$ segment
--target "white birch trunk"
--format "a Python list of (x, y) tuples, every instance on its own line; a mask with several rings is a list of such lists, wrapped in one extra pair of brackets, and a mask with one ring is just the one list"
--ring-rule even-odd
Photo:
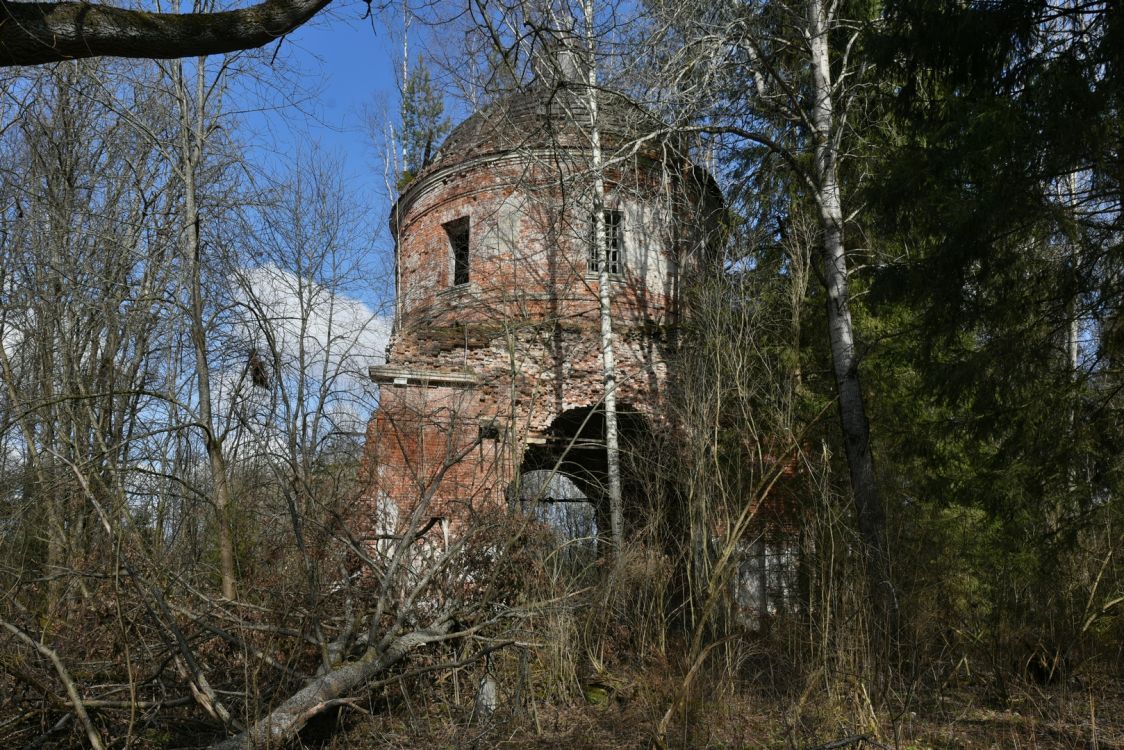
[[(894, 598), (889, 572), (885, 513), (879, 496), (869, 438), (869, 429), (860, 382), (849, 301), (849, 288), (844, 245), (843, 213), (837, 175), (837, 153), (828, 32), (830, 24), (821, 0), (808, 0), (808, 12), (813, 98), (812, 119), (815, 148), (815, 173), (822, 240), (824, 278), (827, 294), (827, 318), (834, 373), (838, 391), (840, 418), (860, 534), (866, 548), (869, 580), (873, 602), (881, 618), (893, 618)], [(893, 619), (884, 622), (894, 629)]]
[(599, 252), (601, 257), (598, 270), (598, 286), (603, 380), (608, 493), (611, 535), (615, 554), (619, 554), (623, 544), (623, 516), (621, 492), (620, 458), (616, 398), (617, 378), (615, 366), (611, 304), (610, 248), (606, 236), (606, 227), (604, 211), (605, 191), (598, 113), (597, 78), (593, 30), (594, 18), (593, 0), (582, 0), (588, 58), (587, 65), (587, 105), (590, 121), (591, 166), (593, 174), (593, 191), (592, 210), (594, 227), (591, 254)]

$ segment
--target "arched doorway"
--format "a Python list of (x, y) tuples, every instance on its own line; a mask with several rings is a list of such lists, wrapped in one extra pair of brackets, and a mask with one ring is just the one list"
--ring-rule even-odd
[[(556, 505), (581, 503), (586, 504), (581, 512), (592, 514), (590, 519), (597, 534), (607, 532), (609, 525), (607, 501), (607, 457), (604, 438), (605, 430), (604, 412), (598, 405), (567, 410), (556, 417), (547, 430), (543, 441), (525, 446), (519, 480), (512, 484), (520, 489), (508, 498), (516, 496), (524, 503), (536, 502)], [(618, 430), (622, 447), (640, 445), (651, 436), (651, 428), (646, 417), (622, 402), (618, 412)], [(635, 495), (635, 483), (627, 472), (630, 462), (622, 461), (622, 492), (624, 496), (626, 521), (630, 510), (629, 498)], [(561, 518), (578, 510), (547, 510), (534, 506), (522, 507), (543, 521), (555, 514), (559, 523), (569, 523)]]

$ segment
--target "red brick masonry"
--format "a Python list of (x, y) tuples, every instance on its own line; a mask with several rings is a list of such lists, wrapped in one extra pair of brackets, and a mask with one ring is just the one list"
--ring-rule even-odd
[[(391, 221), (397, 242), (397, 317), (385, 365), (372, 368), (372, 377), (381, 384), (380, 406), (369, 426), (365, 464), (371, 500), (403, 522), (414, 508), (420, 517), (465, 518), (474, 506), (499, 502), (521, 466), (526, 446), (547, 441), (549, 428), (561, 413), (599, 405), (603, 395), (596, 275), (587, 266), (592, 240), (589, 156), (579, 129), (558, 127), (556, 113), (518, 99), (514, 108), (495, 107), (469, 119), (450, 136), (434, 161), (404, 190)], [(651, 127), (652, 120), (621, 97), (609, 94), (605, 105), (607, 154), (606, 208), (620, 212), (623, 228), (623, 272), (612, 280), (612, 311), (620, 403), (657, 418), (667, 389), (669, 347), (673, 345), (682, 269), (694, 267), (707, 249), (721, 201), (711, 180), (656, 137), (646, 141), (636, 122)], [(469, 283), (454, 286), (454, 260), (447, 226), (466, 217), (469, 225)], [(554, 91), (550, 102), (565, 101)]]

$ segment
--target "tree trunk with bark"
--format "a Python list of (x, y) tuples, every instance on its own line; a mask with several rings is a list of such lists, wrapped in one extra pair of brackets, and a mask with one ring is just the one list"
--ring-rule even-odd
[(614, 554), (619, 555), (623, 545), (623, 519), (619, 440), (616, 397), (617, 381), (614, 350), (611, 305), (611, 251), (606, 233), (604, 168), (598, 117), (598, 95), (593, 26), (594, 22), (593, 0), (582, 0), (588, 58), (586, 75), (587, 81), (586, 96), (590, 122), (591, 167), (593, 176), (592, 214), (593, 230), (591, 257), (601, 256), (598, 266), (598, 290), (602, 363), (608, 498), (610, 515), (610, 525)]
[(895, 628), (895, 596), (891, 580), (886, 534), (886, 517), (879, 493), (870, 444), (869, 427), (859, 375), (859, 359), (856, 352), (849, 297), (849, 281), (844, 242), (844, 222), (837, 171), (838, 137), (834, 114), (829, 39), (830, 21), (820, 0), (808, 0), (808, 14), (813, 98), (811, 115), (815, 147), (814, 170), (822, 243), (824, 282), (826, 287), (828, 330), (838, 397), (840, 420), (860, 535), (866, 550), (870, 592), (877, 616), (890, 636)]
[(236, 598), (234, 550), (230, 525), (231, 497), (228, 468), (223, 448), (223, 439), (213, 413), (213, 399), (207, 345), (207, 329), (204, 317), (202, 266), (201, 216), (197, 196), (197, 180), (206, 141), (205, 117), (205, 66), (201, 60), (196, 69), (196, 89), (193, 96), (188, 93), (182, 69), (177, 62), (175, 72), (176, 92), (181, 110), (181, 160), (179, 165), (184, 192), (185, 249), (189, 266), (188, 290), (191, 340), (194, 353), (199, 422), (204, 433), (204, 444), (211, 476), (220, 562), (220, 571), (223, 596), (231, 601)]
[(35, 65), (73, 59), (106, 56), (133, 58), (166, 59), (225, 53), (260, 47), (293, 31), (329, 4), (332, 0), (271, 0), (242, 9), (208, 13), (157, 13), (82, 2), (19, 2), (0, 0), (0, 66)]

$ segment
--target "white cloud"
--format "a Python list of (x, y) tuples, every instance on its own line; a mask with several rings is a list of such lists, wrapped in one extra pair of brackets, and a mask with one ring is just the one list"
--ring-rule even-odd
[(269, 346), (264, 328), (274, 337), (276, 349), (293, 362), (303, 354), (304, 364), (327, 361), (332, 371), (365, 371), (367, 366), (382, 362), (391, 324), (391, 318), (379, 315), (364, 302), (331, 289), (273, 264), (269, 264), (242, 271), (242, 283), (244, 300), (260, 318), (257, 322), (260, 329), (249, 331), (251, 340), (265, 348)]
[[(279, 375), (273, 371), (274, 351), (281, 364), (280, 384), (289, 389), (290, 396), (298, 379), (304, 379), (306, 399), (325, 399), (311, 408), (323, 410), (337, 429), (359, 431), (369, 418), (374, 401), (367, 368), (383, 362), (392, 319), (378, 314), (364, 302), (273, 264), (240, 270), (236, 281), (240, 287), (239, 297), (248, 312), (242, 325), (244, 336), (249, 348), (256, 349), (268, 369), (271, 380)], [(242, 398), (249, 397), (253, 390), (242, 367), (236, 372), (227, 371), (223, 377), (229, 387), (237, 384)]]

